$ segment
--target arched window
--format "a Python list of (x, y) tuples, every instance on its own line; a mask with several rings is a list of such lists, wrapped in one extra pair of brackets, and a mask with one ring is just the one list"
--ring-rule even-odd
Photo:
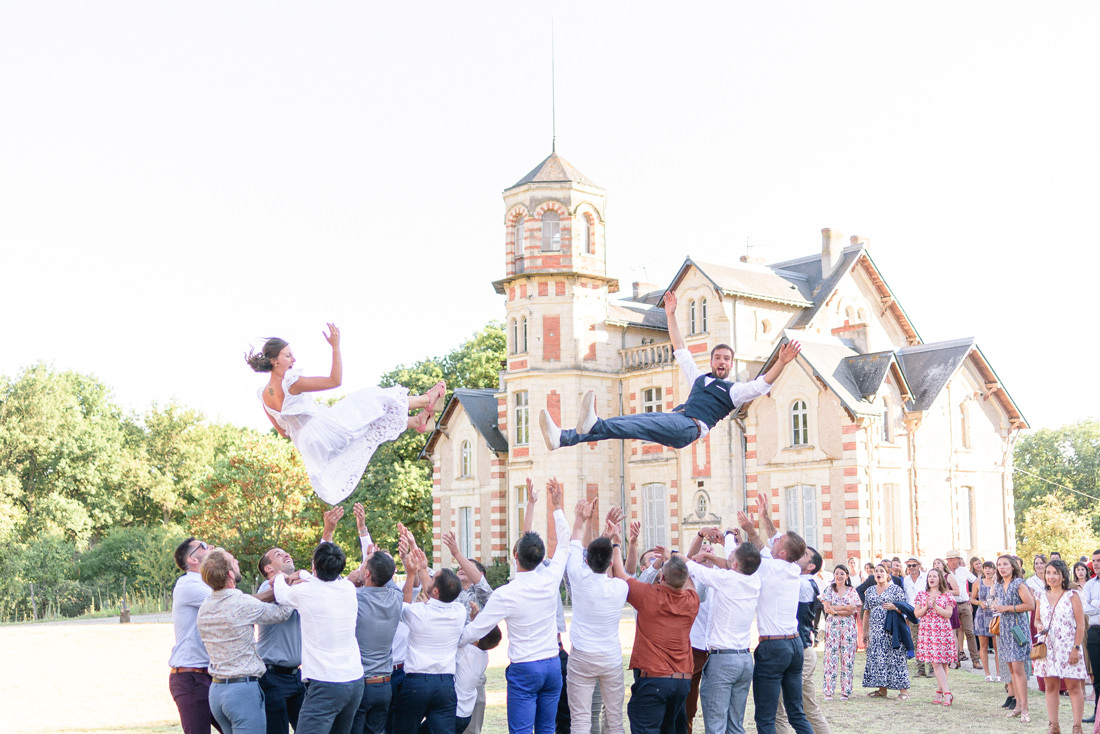
[(595, 246), (593, 232), (593, 222), (589, 220), (588, 215), (587, 214), (582, 217), (585, 229), (583, 242), (584, 246), (584, 252), (591, 255), (595, 255)]
[(518, 217), (514, 227), (514, 235), (515, 257), (521, 259), (524, 255), (524, 218)]
[(801, 400), (796, 400), (791, 407), (790, 411), (791, 421), (791, 446), (805, 446), (809, 445), (808, 427), (808, 411), (805, 401)]
[(701, 301), (701, 332), (706, 333), (708, 330), (708, 308), (707, 299), (703, 298)]
[(693, 335), (697, 333), (696, 322), (696, 304), (694, 300), (690, 300), (688, 310), (689, 316), (688, 323), (689, 329), (689, 334)]
[(522, 321), (520, 339), (519, 343), (521, 352), (526, 353), (528, 350), (528, 331), (527, 318), (523, 316)]
[(464, 440), (461, 446), (461, 458), (460, 477), (472, 477), (472, 468), (473, 462), (472, 449), (470, 441)]
[(560, 226), (560, 217), (558, 213), (554, 211), (546, 211), (542, 217), (542, 234), (541, 251), (557, 251), (561, 249)]
[(891, 408), (889, 400), (885, 399), (883, 400), (882, 431), (882, 440), (886, 442), (893, 442), (893, 427), (891, 421), (892, 417), (891, 412)]
[(514, 354), (519, 352), (519, 344), (518, 319), (510, 319), (510, 353)]

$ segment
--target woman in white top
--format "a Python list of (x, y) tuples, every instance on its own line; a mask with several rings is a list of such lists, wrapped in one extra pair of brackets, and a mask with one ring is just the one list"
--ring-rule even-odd
[[(280, 435), (290, 439), (301, 454), (316, 495), (331, 505), (340, 502), (354, 491), (373, 453), (381, 443), (397, 439), (406, 429), (413, 429), (422, 433), (428, 430), (438, 402), (447, 388), (441, 380), (424, 395), (409, 396), (405, 387), (368, 388), (354, 392), (330, 406), (317, 404), (307, 393), (333, 389), (342, 384), (342, 364), (340, 354), (340, 330), (330, 322), (325, 337), (332, 349), (332, 365), (328, 376), (304, 376), (300, 370), (293, 369), (295, 359), (288, 343), (280, 338), (269, 338), (258, 352), (250, 352), (245, 359), (254, 371), (272, 375), (259, 394), (267, 416)], [(408, 415), (410, 409), (423, 409), (415, 418)]]

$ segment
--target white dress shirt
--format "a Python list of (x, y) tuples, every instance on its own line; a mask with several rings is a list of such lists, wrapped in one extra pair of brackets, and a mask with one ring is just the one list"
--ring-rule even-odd
[(696, 584), (696, 591), (699, 598), (699, 608), (695, 619), (690, 630), (689, 637), (691, 647), (696, 650), (706, 651), (708, 647), (711, 600), (713, 595), (708, 587)]
[(763, 636), (777, 636), (798, 635), (797, 611), (801, 584), (800, 582), (801, 568), (796, 564), (772, 557), (769, 546), (765, 545), (761, 552), (761, 565), (754, 576), (760, 576), (761, 589), (757, 609), (757, 622), (759, 634)]
[(496, 589), (483, 610), (467, 627), (460, 641), (460, 645), (479, 640), (500, 621), (506, 621), (509, 641), (509, 657), (512, 663), (530, 662), (556, 657), (558, 653), (556, 612), (560, 598), (559, 589), (570, 550), (567, 540), (570, 536), (570, 529), (563, 512), (559, 508), (553, 514), (558, 541), (551, 564), (541, 565), (531, 571), (520, 572), (507, 584)]
[(201, 638), (196, 624), (198, 611), (204, 601), (212, 594), (212, 590), (202, 579), (199, 572), (189, 571), (178, 579), (173, 589), (172, 616), (175, 635), (175, 643), (170, 654), (169, 663), (170, 667), (188, 667), (203, 668), (208, 667), (209, 657)]
[(341, 578), (331, 581), (322, 581), (318, 577), (290, 586), (282, 574), (275, 574), (273, 585), (274, 594), (278, 603), (298, 609), (301, 620), (302, 646), (302, 678), (333, 683), (349, 682), (364, 677), (355, 630), (358, 608), (355, 588), (348, 579)]
[(977, 581), (977, 577), (967, 569), (965, 565), (959, 565), (952, 574), (960, 594), (954, 597), (957, 603), (969, 602), (969, 593), (967, 583), (972, 583)]
[[(757, 612), (758, 601), (761, 594), (761, 576), (759, 572), (749, 575), (732, 570), (710, 568), (689, 560), (687, 566), (694, 581), (707, 587), (710, 600), (710, 615), (707, 639), (707, 649), (736, 650), (748, 649), (750, 645), (750, 632), (753, 619)], [(794, 613), (791, 620), (797, 625)]]
[(622, 654), (619, 639), (619, 626), (629, 587), (624, 580), (594, 573), (582, 558), (583, 546), (579, 540), (571, 540), (567, 569), (573, 601), (573, 616), (570, 636), (573, 648), (589, 654), (619, 659)]
[(910, 574), (906, 573), (902, 578), (903, 586), (907, 601), (911, 606), (915, 606), (915, 598), (918, 593), (927, 589), (927, 572), (921, 570), (916, 581), (913, 580)]
[(1088, 619), (1089, 626), (1100, 625), (1100, 577), (1095, 577), (1087, 581), (1080, 595), (1083, 605), (1084, 612)]
[(405, 672), (427, 674), (454, 674), (458, 642), (464, 628), (467, 610), (463, 604), (455, 602), (445, 602), (432, 598), (423, 603), (404, 603), (402, 619), (409, 628), (408, 644), (405, 659)]
[(476, 644), (468, 644), (459, 647), (456, 654), (455, 677), (455, 687), (457, 703), (456, 717), (462, 717), (471, 716), (476, 705), (478, 688), (487, 667), (489, 659), (488, 652), (480, 649)]
[[(729, 394), (734, 406), (738, 407), (756, 398), (767, 394), (771, 388), (771, 384), (765, 381), (763, 374), (748, 382), (730, 382)], [(687, 348), (675, 350), (673, 354), (690, 388), (700, 376), (705, 374), (698, 367), (691, 352)], [(704, 438), (709, 432), (709, 428), (704, 422), (694, 419), (700, 429), (699, 439)], [(710, 385), (716, 378), (707, 376), (704, 381), (704, 385)]]

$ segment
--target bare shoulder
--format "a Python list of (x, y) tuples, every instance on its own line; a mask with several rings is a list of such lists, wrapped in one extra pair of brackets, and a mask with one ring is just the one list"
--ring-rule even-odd
[(275, 411), (281, 411), (285, 397), (281, 383), (272, 378), (267, 385), (262, 388), (262, 399), (265, 405)]

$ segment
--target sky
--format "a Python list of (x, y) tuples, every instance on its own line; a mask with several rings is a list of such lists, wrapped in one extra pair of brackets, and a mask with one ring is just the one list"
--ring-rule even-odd
[(1100, 352), (1090, 326), (1100, 254), (1095, 217), (1100, 171), (1100, 5), (1093, 3), (696, 2), (475, 2), (0, 2), (0, 374), (10, 378), (36, 362), (98, 376), (129, 411), (177, 402), (220, 420), (267, 429), (256, 391), (264, 380), (245, 366), (242, 353), (270, 334), (288, 339), (306, 372), (326, 373), (329, 363), (322, 328), (330, 320), (342, 327), (345, 391), (373, 384), (392, 367), (447, 352), (505, 310), (490, 281), (504, 276), (503, 192), (549, 154), (554, 130), (558, 153), (607, 191), (608, 272), (628, 289), (634, 279), (666, 285), (685, 258), (731, 263), (747, 252), (773, 262), (820, 252), (822, 227), (869, 238), (871, 255), (925, 342), (973, 336), (1034, 429), (1100, 416), (1095, 395), (1064, 370), (1093, 366)]

